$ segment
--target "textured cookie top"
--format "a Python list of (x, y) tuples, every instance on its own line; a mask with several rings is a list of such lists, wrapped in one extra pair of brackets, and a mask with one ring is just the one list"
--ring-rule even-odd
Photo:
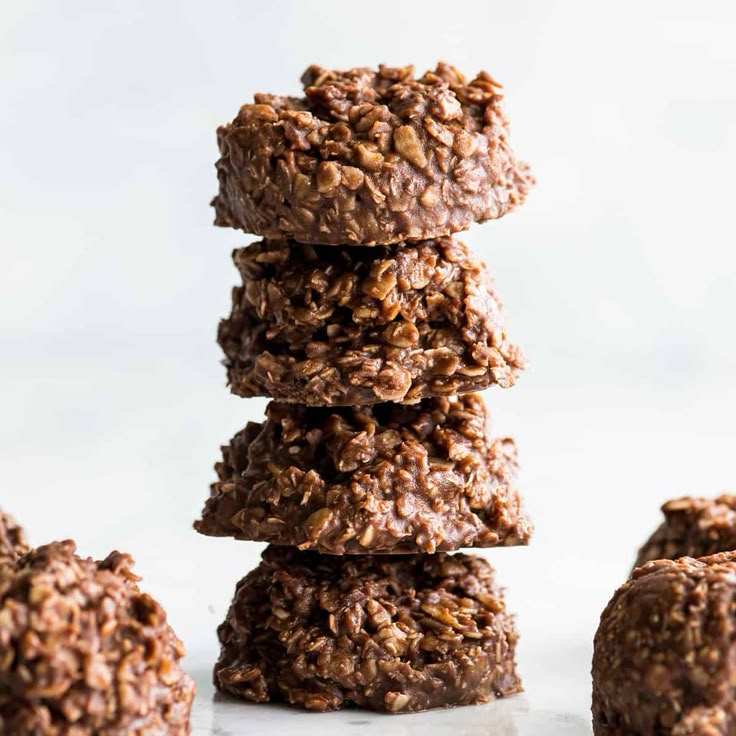
[(472, 256), (465, 245), (454, 238), (441, 238), (399, 248), (377, 247), (334, 248), (265, 240), (233, 253), (244, 284), (233, 291), (233, 312), (219, 327), (218, 340), (226, 355), (232, 391), (242, 396), (267, 395), (279, 400), (318, 405), (354, 405), (388, 401), (414, 401), (429, 396), (443, 396), (483, 389), (494, 383), (504, 387), (512, 385), (525, 363), (522, 352), (507, 337), (502, 311), (502, 301), (484, 264)]
[(387, 553), (446, 550), (464, 547), (526, 544), (532, 532), (515, 487), (517, 470), (516, 449), (512, 439), (490, 439), (483, 399), (473, 394), (454, 399), (427, 399), (416, 405), (380, 404), (364, 407), (317, 408), (271, 402), (264, 424), (251, 423), (223, 449), (223, 461), (216, 466), (219, 477), (196, 528), (203, 533), (285, 544), (332, 554), (379, 552)]
[(731, 734), (736, 727), (732, 690), (736, 630), (736, 553), (729, 552), (696, 559), (656, 560), (636, 569), (629, 580), (617, 591), (603, 613), (596, 637), (593, 664), (593, 716), (595, 736), (650, 736), (656, 734), (683, 736)]
[(67, 541), (40, 547), (22, 557), (16, 564), (0, 566), (0, 640), (4, 653), (13, 655), (0, 657), (0, 732), (10, 734), (32, 734), (59, 736), (93, 733), (103, 736), (141, 735), (154, 733), (181, 736), (189, 733), (189, 714), (195, 686), (179, 665), (185, 650), (168, 625), (163, 608), (153, 599), (139, 590), (129, 555), (114, 552), (101, 562), (76, 556), (74, 543)]
[(682, 497), (668, 501), (661, 507), (665, 520), (640, 549), (635, 566), (639, 566), (650, 560), (661, 559), (675, 559), (679, 557), (701, 557), (717, 553), (736, 549), (736, 496), (725, 494), (713, 498)]
[(359, 68), (335, 72), (314, 65), (303, 74), (304, 96), (299, 98), (257, 93), (254, 103), (244, 105), (232, 123), (217, 130), (221, 157), (217, 164), (220, 192), (215, 199), (216, 223), (271, 237), (291, 237), (300, 242), (331, 244), (377, 244), (431, 238), (466, 229), (473, 222), (499, 217), (523, 201), (533, 181), (526, 166), (516, 161), (508, 143), (507, 121), (501, 109), (500, 85), (485, 71), (469, 82), (453, 67), (441, 62), (435, 70), (415, 79), (412, 67)]
[(25, 532), (9, 514), (7, 514), (0, 509), (0, 564), (7, 562), (14, 562), (19, 557), (29, 551), (30, 548), (26, 541)]
[(218, 633), (223, 650), (215, 671), (216, 686), (231, 694), (254, 701), (281, 700), (313, 710), (329, 710), (351, 704), (397, 713), (478, 702), (521, 690), (513, 659), (517, 636), (489, 564), (483, 559), (460, 554), (329, 556), (282, 547), (268, 547), (259, 566), (238, 584), (232, 606)]

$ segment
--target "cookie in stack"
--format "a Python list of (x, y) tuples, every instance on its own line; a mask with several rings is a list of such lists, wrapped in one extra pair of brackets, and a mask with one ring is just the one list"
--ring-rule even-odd
[(217, 689), (252, 702), (279, 701), (321, 712), (351, 705), (396, 713), (482, 702), (521, 690), (514, 659), (517, 634), (492, 568), (481, 557), (451, 553), (461, 548), (526, 545), (532, 533), (516, 488), (517, 460), (514, 440), (489, 436), (486, 407), (477, 392), (493, 385), (511, 387), (524, 366), (523, 354), (506, 335), (500, 298), (486, 268), (453, 234), (475, 223), (500, 217), (522, 202), (534, 180), (510, 150), (498, 83), (483, 71), (469, 83), (451, 66), (444, 64), (416, 79), (412, 67), (330, 71), (313, 65), (303, 74), (304, 97), (256, 94), (254, 103), (244, 105), (233, 122), (220, 128), (216, 222), (264, 237), (232, 254), (243, 284), (233, 290), (232, 311), (218, 329), (232, 392), (243, 397), (270, 396), (264, 422), (251, 422), (225, 446), (211, 494), (195, 527), (200, 533), (269, 543), (258, 567), (239, 581), (228, 616), (218, 631), (222, 651), (214, 673)]

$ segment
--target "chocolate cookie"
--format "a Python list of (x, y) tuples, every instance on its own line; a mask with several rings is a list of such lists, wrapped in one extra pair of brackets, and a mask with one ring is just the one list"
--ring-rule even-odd
[(271, 238), (291, 238), (307, 244), (385, 244), (444, 236), (467, 228), (473, 223), (498, 218), (522, 202), (533, 182), (526, 165), (516, 161), (508, 143), (508, 124), (501, 107), (500, 85), (483, 71), (469, 84), (455, 68), (441, 62), (435, 71), (414, 80), (413, 67), (358, 68), (342, 72), (312, 66), (303, 74), (304, 98), (255, 94), (255, 104), (243, 105), (232, 123), (218, 128), (218, 141), (221, 157), (217, 163), (219, 193), (213, 201), (217, 225), (233, 227)]
[(490, 566), (480, 558), (464, 555), (326, 556), (273, 545), (265, 550), (261, 564), (239, 583), (229, 613), (218, 631), (222, 649), (213, 677), (219, 690), (253, 702), (282, 701), (311, 710), (328, 711), (351, 705), (397, 713), (476, 703), (519, 692), (522, 688), (513, 663), (517, 635)]
[(15, 521), (11, 516), (5, 513), (0, 508), (0, 564), (11, 563), (15, 562), (19, 557), (29, 551), (30, 548), (26, 541), (24, 530)]
[(36, 736), (73, 736), (85, 734), (100, 736), (142, 736), (152, 734), (183, 736), (189, 733), (189, 714), (195, 690), (194, 682), (181, 670), (180, 662), (185, 650), (167, 623), (165, 612), (157, 602), (139, 590), (129, 556), (114, 552), (102, 563), (76, 556), (74, 543), (67, 541), (39, 547), (12, 564), (0, 566), (0, 734), (32, 734)]
[(234, 289), (232, 314), (219, 324), (218, 341), (225, 353), (231, 391), (243, 397), (264, 395), (283, 401), (317, 405), (359, 405), (387, 401), (411, 403), (428, 396), (447, 396), (486, 388), (492, 384), (511, 387), (524, 364), (522, 352), (507, 339), (503, 321), (501, 300), (483, 263), (472, 258), (463, 243), (447, 238), (396, 248), (337, 248), (262, 241), (234, 252), (233, 257), (244, 284)]
[(736, 496), (725, 494), (715, 498), (701, 498), (683, 497), (669, 501), (662, 506), (662, 511), (666, 519), (641, 548), (638, 555), (636, 567), (655, 559), (676, 559), (683, 556), (701, 557), (727, 551), (736, 550)]
[(321, 408), (271, 402), (265, 423), (250, 423), (223, 448), (223, 459), (216, 467), (219, 479), (195, 529), (205, 534), (281, 544), (333, 554), (452, 551), (462, 547), (527, 544), (532, 531), (514, 485), (517, 473), (516, 449), (512, 439), (489, 439), (485, 406), (479, 395), (469, 394), (457, 399), (426, 399), (417, 405), (380, 404), (364, 407)]
[(736, 654), (736, 553), (726, 553), (698, 559), (659, 560), (648, 563), (634, 571), (629, 581), (619, 588), (603, 613), (596, 636), (593, 663), (593, 728), (595, 736), (728, 736), (736, 732), (736, 709), (733, 698), (734, 664)]

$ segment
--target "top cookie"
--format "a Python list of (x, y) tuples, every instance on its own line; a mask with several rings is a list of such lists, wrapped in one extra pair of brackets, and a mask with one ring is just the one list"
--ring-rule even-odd
[(309, 67), (302, 78), (306, 96), (299, 98), (256, 93), (254, 104), (243, 105), (233, 122), (217, 129), (221, 157), (217, 163), (219, 193), (214, 199), (215, 223), (272, 238), (290, 237), (300, 242), (318, 244), (384, 244), (440, 237), (469, 228), (471, 224), (501, 217), (522, 202), (534, 181), (526, 165), (516, 160), (508, 143), (508, 124), (501, 108), (500, 85), (482, 70), (469, 84), (456, 68), (441, 62), (436, 69), (415, 80), (412, 66), (330, 71), (318, 66)]

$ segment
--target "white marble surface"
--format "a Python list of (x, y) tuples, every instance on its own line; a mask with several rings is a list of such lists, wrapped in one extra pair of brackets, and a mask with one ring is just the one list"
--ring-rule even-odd
[(354, 736), (372, 729), (388, 736), (444, 736), (450, 733), (461, 736), (589, 736), (591, 732), (588, 718), (560, 708), (547, 709), (535, 706), (528, 696), (520, 695), (513, 698), (484, 705), (398, 716), (354, 711), (347, 711), (325, 714), (313, 714), (294, 711), (282, 706), (245, 705), (219, 699), (211, 700), (209, 691), (198, 701), (193, 718), (193, 736), (242, 736), (260, 734), (282, 734), (286, 736), (312, 736), (320, 733), (326, 736)]

